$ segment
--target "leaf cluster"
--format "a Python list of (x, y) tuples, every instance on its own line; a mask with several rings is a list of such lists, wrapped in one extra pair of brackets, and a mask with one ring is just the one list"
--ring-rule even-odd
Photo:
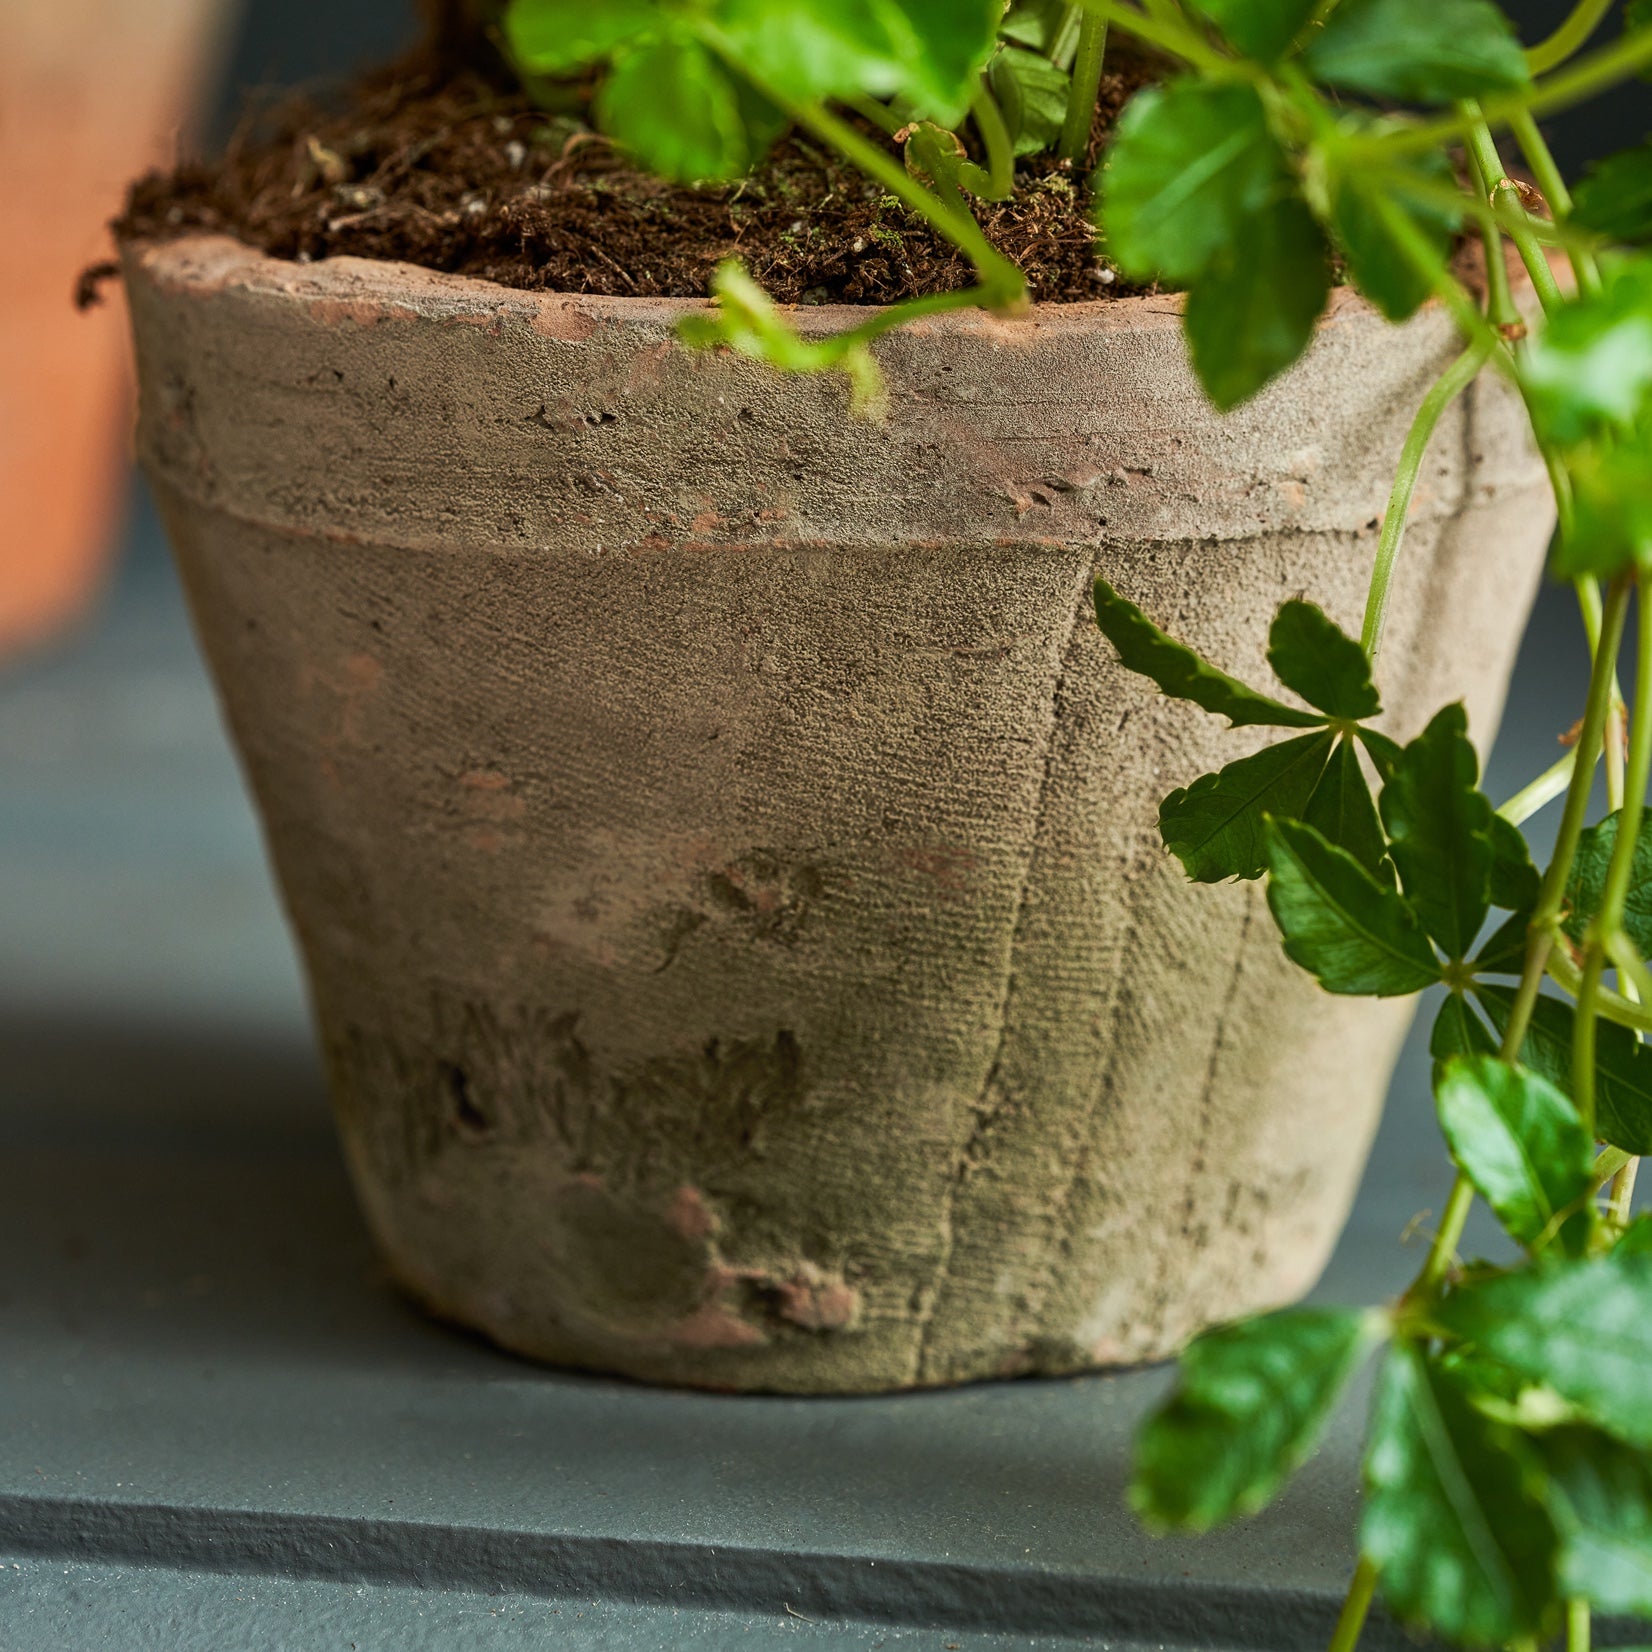
[(1200, 0), (1199, 7), (1236, 55), (1201, 73), (1186, 73), (1131, 101), (1109, 157), (1099, 218), (1109, 252), (1126, 274), (1187, 288), (1185, 331), (1194, 366), (1213, 402), (1226, 409), (1248, 398), (1306, 349), (1329, 291), (1334, 252), (1356, 284), (1391, 320), (1411, 315), (1443, 279), (1451, 238), (1459, 220), (1441, 154), (1410, 163), (1383, 155), (1375, 117), (1347, 104), (1349, 97), (1435, 104), (1528, 88), (1530, 75), (1508, 20), (1492, 0), (1344, 0), (1329, 11), (1310, 0)]
[(694, 6), (655, 0), (512, 0), (504, 16), (504, 41), (523, 73), (549, 77), (605, 68), (595, 110), (598, 124), (662, 176), (686, 181), (738, 177), (763, 155), (799, 103), (902, 95), (924, 116), (950, 125), (961, 119), (995, 42), (1002, 7), (998, 0), (708, 0)]
[[(1160, 812), (1161, 833), (1194, 878), (1269, 876), (1269, 900), (1287, 952), (1330, 992), (1400, 996), (1443, 981), (1450, 990), (1432, 1029), (1435, 1099), (1442, 1134), (1465, 1185), (1484, 1199), (1523, 1254), (1521, 1262), (1429, 1275), (1387, 1311), (1299, 1307), (1240, 1322), (1202, 1336), (1184, 1353), (1178, 1387), (1140, 1433), (1131, 1498), (1149, 1525), (1198, 1531), (1264, 1507), (1306, 1458), (1355, 1374), (1383, 1344), (1365, 1455), (1361, 1552), (1395, 1615), (1472, 1647), (1525, 1641), (1554, 1631), (1567, 1599), (1652, 1615), (1652, 1219), (1618, 1231), (1595, 1210), (1604, 1169), (1652, 1148), (1652, 1053), (1622, 1026), (1598, 1025), (1592, 1066), (1596, 1127), (1609, 1149), (1601, 1158), (1571, 1094), (1578, 1033), (1574, 1008), (1552, 996), (1517, 1011), (1516, 994), (1494, 978), (1522, 970), (1541, 883), (1522, 836), (1485, 799), (1461, 706), (1445, 706), (1413, 741), (1399, 746), (1368, 726), (1382, 708), (1362, 649), (1307, 603), (1284, 604), (1270, 629), (1269, 664), (1309, 711), (1262, 693), (1207, 664), (1102, 581), (1096, 586), (1097, 621), (1129, 670), (1232, 724), (1293, 730), (1287, 738), (1169, 795)], [(1588, 933), (1602, 901), (1621, 821), (1613, 815), (1581, 836), (1560, 926), (1571, 937)], [(1634, 846), (1622, 927), (1639, 949), (1652, 942), (1652, 831), (1642, 830)], [(1355, 800), (1333, 814), (1314, 802), (1328, 789)], [(1381, 783), (1373, 799), (1359, 761), (1361, 750)], [(1512, 1051), (1514, 1019), (1529, 1013), (1526, 1032)], [(1494, 908), (1511, 915), (1482, 941)]]
[[(1264, 1507), (1312, 1451), (1331, 1414), (1372, 1351), (1385, 1344), (1367, 1436), (1361, 1550), (1395, 1616), (1469, 1646), (1494, 1646), (1552, 1633), (1567, 1599), (1583, 1599), (1607, 1611), (1652, 1614), (1652, 1404), (1644, 1378), (1652, 1358), (1652, 1221), (1633, 1226), (1612, 1251), (1587, 1257), (1548, 1252), (1519, 1268), (1466, 1273), (1439, 1301), (1381, 1309), (1289, 1309), (1220, 1328), (1196, 1340), (1183, 1356), (1178, 1387), (1140, 1433), (1130, 1499), (1154, 1528), (1200, 1531)], [(1518, 1221), (1532, 1224), (1550, 1202), (1587, 1194), (1588, 1144), (1565, 1100), (1520, 1069), (1489, 1057), (1453, 1062), (1447, 1082), (1457, 1126)], [(1545, 1186), (1503, 1148), (1517, 1137), (1542, 1163)]]
[[(1612, 574), (1625, 567), (1652, 567), (1652, 348), (1652, 256), (1637, 253), (1614, 262), (1598, 290), (1581, 293), (1552, 314), (1522, 359), (1519, 375), (1539, 440), (1558, 458), (1570, 480), (1572, 499), (1556, 554), (1556, 572), (1566, 576)], [(1635, 154), (1643, 188), (1652, 200), (1652, 145)]]
[[(1280, 682), (1315, 709), (1300, 710), (1237, 682), (1158, 629), (1103, 579), (1094, 587), (1098, 623), (1129, 669), (1154, 681), (1166, 694), (1228, 717), (1232, 724), (1312, 729), (1248, 755), (1169, 794), (1160, 806), (1160, 834), (1195, 882), (1269, 875), (1269, 900), (1288, 954), (1334, 993), (1388, 996), (1408, 994), (1445, 979), (1459, 986), (1485, 968), (1503, 969), (1506, 934), (1487, 957), (1470, 954), (1494, 906), (1512, 914), (1503, 929), (1521, 934), (1538, 894), (1538, 876), (1521, 832), (1497, 814), (1478, 786), (1478, 762), (1460, 705), (1444, 707), (1415, 741), (1401, 747), (1370, 724), (1382, 709), (1365, 652), (1317, 608), (1299, 600), (1281, 606), (1270, 629), (1269, 662)], [(1380, 779), (1380, 797), (1374, 797), (1361, 762), (1361, 751)]]

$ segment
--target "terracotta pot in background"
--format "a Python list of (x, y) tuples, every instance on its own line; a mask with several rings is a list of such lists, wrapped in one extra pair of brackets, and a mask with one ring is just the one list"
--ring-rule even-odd
[(224, 0), (5, 0), (0, 7), (0, 495), (0, 652), (42, 639), (74, 616), (92, 596), (106, 561), (126, 470), (131, 395), (127, 337), (119, 294), (90, 314), (77, 313), (71, 300), (79, 271), (109, 254), (107, 225), (133, 172), (172, 157), (175, 135), (218, 43)]
[[(1409, 1010), (1326, 996), (1282, 955), (1260, 886), (1191, 887), (1157, 841), (1157, 800), (1255, 743), (1124, 673), (1090, 618), (1096, 571), (1223, 665), (1263, 683), (1266, 624), (1281, 599), (1306, 593), (1356, 629), (1393, 459), (1421, 395), (1458, 348), (1438, 309), (1395, 330), (1343, 293), (1298, 369), (1229, 419), (1210, 411), (1187, 369), (1173, 300), (1043, 307), (1015, 323), (963, 313), (882, 340), (893, 410), (880, 428), (850, 420), (843, 385), (681, 349), (671, 327), (693, 303), (537, 295), (355, 258), (299, 267), (204, 238), (127, 251), (142, 389), (140, 444), (255, 793), (308, 968), (347, 1154), (370, 1223), (395, 1274), (430, 1307), (537, 1358), (668, 1382), (789, 1391), (865, 1391), (1163, 1356), (1211, 1320), (1291, 1300), (1314, 1281), (1346, 1215)], [(1427, 460), (1379, 673), (1395, 734), (1461, 695), (1483, 742), (1493, 729), (1550, 530), (1546, 485), (1507, 388), (1488, 378), (1448, 415)]]

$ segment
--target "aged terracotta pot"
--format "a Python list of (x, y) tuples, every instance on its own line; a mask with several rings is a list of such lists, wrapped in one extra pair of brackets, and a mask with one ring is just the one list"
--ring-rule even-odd
[(45, 639), (82, 609), (95, 590), (107, 560), (129, 461), (130, 363), (118, 292), (91, 314), (77, 314), (72, 299), (79, 271), (108, 254), (107, 225), (133, 172), (169, 157), (203, 71), (219, 42), (224, 0), (0, 0), (0, 372), (0, 496), (6, 527), (0, 535), (0, 651)]
[[(1357, 623), (1389, 471), (1413, 408), (1457, 346), (1436, 311), (1396, 331), (1344, 295), (1302, 366), (1232, 418), (1210, 412), (1187, 371), (1171, 300), (1046, 307), (1017, 322), (960, 314), (883, 342), (894, 407), (881, 428), (849, 420), (843, 386), (683, 351), (671, 327), (691, 303), (536, 295), (354, 258), (294, 267), (212, 238), (128, 249), (142, 387), (141, 452), (162, 503), (307, 962), (347, 1153), (370, 1224), (394, 1273), (431, 1308), (543, 1360), (671, 1382), (790, 1391), (874, 1390), (1150, 1359), (1214, 1319), (1295, 1298), (1319, 1273), (1359, 1176), (1407, 1008), (1329, 998), (1283, 959), (1259, 887), (1191, 888), (1156, 840), (1156, 800), (1247, 743), (1123, 673), (1089, 616), (1097, 570), (1223, 664), (1256, 680), (1272, 608), (1301, 592)], [(1482, 739), (1492, 731), (1549, 532), (1545, 485), (1506, 390), (1484, 382), (1445, 421), (1419, 493), (1380, 673), (1396, 733), (1463, 695)]]

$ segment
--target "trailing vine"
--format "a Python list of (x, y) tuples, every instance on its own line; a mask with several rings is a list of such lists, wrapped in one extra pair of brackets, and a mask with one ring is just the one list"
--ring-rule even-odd
[[(1395, 998), (1444, 987), (1431, 1038), (1437, 1118), (1458, 1176), (1415, 1282), (1386, 1308), (1291, 1308), (1213, 1330), (1188, 1347), (1174, 1394), (1140, 1433), (1131, 1500), (1151, 1526), (1203, 1530), (1267, 1504), (1305, 1457), (1356, 1370), (1381, 1355), (1367, 1445), (1359, 1562), (1331, 1645), (1349, 1652), (1378, 1594), (1396, 1616), (1462, 1644), (1525, 1647), (1557, 1632), (1585, 1652), (1592, 1609), (1652, 1615), (1652, 1218), (1630, 1219), (1636, 1166), (1652, 1135), (1652, 835), (1644, 811), (1652, 744), (1652, 142), (1603, 162), (1569, 192), (1538, 122), (1652, 66), (1652, 0), (1629, 0), (1621, 36), (1592, 48), (1609, 0), (1582, 0), (1549, 38), (1525, 49), (1494, 0), (645, 0), (642, 0), (509, 0), (500, 39), (524, 75), (585, 77), (597, 124), (665, 178), (736, 177), (792, 125), (852, 162), (969, 258), (974, 285), (893, 306), (838, 334), (805, 339), (736, 261), (718, 270), (715, 309), (683, 327), (689, 343), (733, 349), (784, 370), (847, 373), (856, 406), (875, 414), (884, 397), (873, 342), (910, 318), (973, 304), (1012, 314), (1027, 304), (1022, 273), (990, 244), (970, 205), (1010, 193), (1017, 156), (1053, 151), (1092, 193), (1105, 268), (1185, 290), (1184, 332), (1194, 371), (1219, 409), (1243, 403), (1304, 353), (1340, 270), (1391, 321), (1436, 301), (1456, 320), (1464, 349), (1424, 397), (1397, 461), (1358, 640), (1301, 600), (1274, 616), (1267, 658), (1287, 698), (1236, 681), (1174, 640), (1105, 579), (1095, 584), (1096, 620), (1127, 668), (1234, 725), (1278, 729), (1281, 738), (1164, 798), (1160, 834), (1196, 882), (1262, 878), (1286, 953), (1331, 993)], [(1555, 576), (1575, 584), (1593, 666), (1575, 742), (1564, 758), (1499, 808), (1484, 794), (1462, 707), (1444, 706), (1403, 745), (1381, 730), (1376, 663), (1419, 468), (1442, 413), (1483, 371), (1502, 375), (1521, 395), (1556, 496)], [(1124, 109), (1096, 177), (1082, 178), (1108, 42), (1126, 34), (1165, 59), (1166, 75)], [(1457, 1254), (1474, 1201), (1483, 1200), (1520, 1250), (1518, 1262), (1493, 1266)], [(1520, 823), (1554, 802), (1562, 809), (1553, 857), (1535, 866)], [(1463, 284), (1451, 254), (1465, 233), (1484, 242), (1484, 291)], [(1517, 309), (1504, 248), (1524, 263), (1537, 313)], [(1619, 655), (1631, 622), (1638, 642), (1631, 695), (1619, 690)], [(1498, 134), (1517, 147), (1536, 185), (1510, 178)], [(1591, 787), (1604, 767), (1610, 812), (1590, 824)]]

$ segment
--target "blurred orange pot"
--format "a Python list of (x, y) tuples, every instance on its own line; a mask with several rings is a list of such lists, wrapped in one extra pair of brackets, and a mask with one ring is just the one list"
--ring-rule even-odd
[(169, 155), (218, 38), (225, 0), (0, 0), (0, 353), (0, 652), (43, 639), (82, 609), (95, 591), (106, 562), (125, 469), (130, 392), (126, 327), (118, 299), (83, 315), (71, 299), (79, 270), (108, 254), (106, 226), (132, 173)]

